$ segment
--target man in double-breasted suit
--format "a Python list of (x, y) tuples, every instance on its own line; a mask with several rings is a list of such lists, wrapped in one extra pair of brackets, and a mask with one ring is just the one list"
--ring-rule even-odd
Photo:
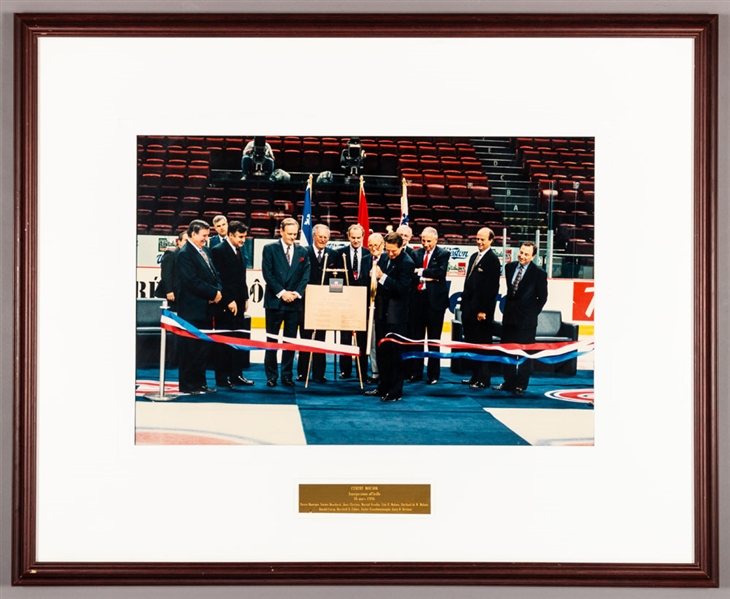
[[(348, 229), (347, 233), (350, 244), (341, 250), (337, 268), (347, 268), (348, 284), (352, 286), (368, 286), (370, 281), (369, 275), (372, 264), (372, 257), (367, 248), (363, 247), (364, 229), (360, 224), (352, 224)], [(355, 337), (360, 350), (359, 360), (361, 377), (365, 378), (367, 374), (367, 336), (366, 331), (357, 331)], [(339, 357), (340, 366), (339, 379), (347, 379), (353, 377), (351, 356), (343, 355)], [(340, 335), (341, 343), (347, 345), (351, 345), (352, 331), (341, 331)], [(367, 303), (361, 307), (362, 311), (367, 309)]]
[(385, 253), (388, 259), (383, 261), (383, 255), (374, 267), (377, 286), (375, 301), (375, 320), (376, 340), (378, 341), (377, 360), (380, 375), (377, 389), (366, 391), (364, 395), (380, 397), (382, 402), (394, 402), (402, 399), (404, 376), (400, 345), (392, 342), (379, 343), (389, 333), (407, 334), (408, 313), (414, 269), (414, 263), (404, 250), (403, 239), (396, 231), (385, 236)]
[[(299, 224), (294, 218), (285, 218), (280, 225), (281, 240), (269, 244), (264, 247), (262, 255), (262, 274), (266, 283), (264, 298), (265, 318), (268, 341), (277, 341), (282, 322), (284, 327), (284, 336), (292, 339), (296, 336), (300, 313), (303, 308), (303, 299), (310, 274), (310, 264), (306, 249), (295, 244), (299, 231)], [(266, 350), (264, 363), (268, 387), (277, 386), (278, 373), (277, 350)], [(293, 378), (293, 367), (294, 351), (282, 350), (281, 375), (282, 384), (291, 387), (295, 385)]]
[[(244, 328), (249, 295), (246, 280), (246, 259), (244, 245), (248, 231), (248, 226), (239, 221), (232, 221), (228, 226), (227, 240), (218, 244), (210, 250), (213, 262), (220, 275), (223, 299), (216, 305), (215, 328), (230, 331), (239, 331)], [(222, 344), (217, 344), (214, 351), (216, 386), (232, 389), (236, 386), (250, 386), (255, 383), (243, 377), (244, 352)], [(224, 333), (233, 337), (245, 337), (246, 333), (236, 332)]]
[[(471, 255), (467, 267), (467, 272), (461, 299), (461, 317), (465, 341), (469, 343), (484, 344), (492, 344), (494, 312), (500, 283), (500, 261), (491, 248), (494, 238), (494, 232), (486, 227), (479, 230), (476, 236), (477, 252)], [(474, 389), (489, 388), (491, 377), (489, 363), (484, 361), (472, 360), (472, 377), (461, 381)]]
[[(449, 305), (448, 286), (446, 278), (450, 256), (450, 252), (438, 246), (438, 231), (432, 227), (426, 227), (421, 234), (422, 247), (413, 251), (411, 257), (415, 266), (415, 275), (414, 286), (409, 308), (409, 338), (420, 339), (426, 338), (437, 341), (441, 339), (445, 311)], [(406, 364), (409, 375), (407, 380), (411, 382), (422, 380), (424, 359), (409, 359)], [(440, 374), (440, 359), (429, 357), (427, 368), (428, 384), (437, 384)], [(429, 351), (439, 352), (438, 346), (429, 346)]]
[[(212, 329), (215, 306), (222, 298), (222, 288), (219, 276), (206, 246), (210, 228), (206, 221), (192, 220), (187, 231), (189, 241), (179, 250), (176, 264), (179, 280), (179, 292), (177, 298), (178, 313), (180, 317), (199, 329)], [(216, 390), (207, 386), (206, 367), (212, 343), (185, 337), (181, 337), (179, 343), (179, 388), (182, 393), (195, 394), (212, 393)]]
[[(312, 231), (313, 239), (313, 245), (308, 247), (307, 251), (310, 267), (309, 285), (319, 285), (328, 284), (330, 276), (326, 269), (341, 268), (337, 263), (339, 253), (326, 247), (330, 237), (330, 230), (328, 226), (323, 224), (315, 224)], [(315, 382), (323, 383), (327, 381), (325, 376), (326, 358), (325, 354), (304, 352), (299, 351), (297, 366), (297, 382), (306, 380), (310, 354), (312, 358), (311, 377)], [(324, 341), (326, 336), (326, 330), (313, 331), (304, 328), (303, 309), (299, 326), (300, 337), (304, 339), (315, 339), (319, 341)], [(305, 292), (304, 302), (306, 306), (307, 298)]]
[[(535, 342), (538, 317), (548, 298), (547, 273), (533, 263), (537, 253), (537, 248), (534, 242), (525, 242), (520, 247), (517, 261), (506, 264), (505, 273), (507, 288), (502, 324), (502, 343), (530, 344)], [(504, 382), (496, 388), (520, 395), (527, 389), (532, 369), (532, 361), (528, 359), (518, 366), (506, 365), (504, 371)]]

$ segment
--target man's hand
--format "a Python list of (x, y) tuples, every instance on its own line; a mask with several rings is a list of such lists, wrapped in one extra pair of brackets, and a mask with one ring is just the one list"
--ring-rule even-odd
[(477, 319), (478, 321), (482, 321), (486, 320), (486, 313), (484, 312), (479, 312), (477, 315)]
[(175, 301), (175, 296), (174, 292), (170, 292), (166, 294), (166, 299), (169, 301)]
[(221, 291), (217, 291), (217, 293), (213, 301), (213, 303), (217, 303), (216, 304), (220, 302), (222, 298), (222, 294)]
[(237, 315), (238, 308), (236, 303), (235, 300), (229, 303), (227, 307), (230, 312), (235, 316)]

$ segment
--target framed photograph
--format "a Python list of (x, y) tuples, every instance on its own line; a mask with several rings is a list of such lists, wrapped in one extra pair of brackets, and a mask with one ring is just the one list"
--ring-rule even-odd
[[(717, 16), (710, 15), (124, 15), (18, 14), (15, 21), (16, 186), (14, 584), (21, 585), (407, 584), (411, 585), (718, 586), (716, 407)], [(267, 255), (287, 244), (286, 217), (329, 224), (331, 250), (348, 246), (348, 225), (363, 222), (359, 205), (367, 197), (373, 235), (410, 224), (418, 265), (426, 270), (429, 233), (452, 254), (447, 268), (451, 292), (441, 341), (401, 350), (442, 360), (441, 377), (425, 366), (397, 397), (387, 392), (365, 395), (354, 380), (342, 380), (331, 357), (331, 378), (288, 388), (284, 356), (280, 381), (263, 361)], [(246, 226), (247, 333), (233, 340), (219, 323), (210, 328), (162, 305), (162, 294), (159, 262), (180, 233), (205, 266), (216, 215)], [(493, 349), (499, 359), (468, 346), (459, 308), (487, 227), (502, 270)], [(534, 247), (534, 266), (548, 278), (544, 312), (557, 317), (555, 330), (537, 324), (537, 347), (512, 346), (504, 314), (533, 266), (508, 268)], [(223, 381), (215, 363), (215, 380), (185, 389), (176, 343), (197, 336), (200, 344), (245, 346), (247, 362)], [(507, 381), (511, 363), (535, 362), (529, 388), (475, 384), (476, 363), (491, 363), (492, 385)], [(254, 150), (270, 143), (272, 164), (245, 160), (249, 141)], [(385, 236), (388, 269), (406, 249)], [(153, 309), (152, 322), (140, 321), (140, 306)], [(310, 342), (318, 352), (336, 339)]]

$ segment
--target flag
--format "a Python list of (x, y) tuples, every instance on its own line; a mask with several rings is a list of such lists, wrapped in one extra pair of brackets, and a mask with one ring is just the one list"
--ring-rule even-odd
[(368, 240), (370, 229), (368, 211), (367, 203), (364, 190), (364, 177), (360, 176), (360, 183), (359, 202), (358, 211), (358, 223), (364, 228), (363, 246), (367, 247)]
[(300, 240), (300, 245), (305, 246), (311, 246), (313, 243), (312, 208), (311, 196), (312, 194), (312, 175), (310, 175), (305, 193)]
[(402, 181), (401, 209), (401, 216), (400, 225), (409, 225), (408, 209), (407, 186), (407, 182), (405, 178), (403, 178)]

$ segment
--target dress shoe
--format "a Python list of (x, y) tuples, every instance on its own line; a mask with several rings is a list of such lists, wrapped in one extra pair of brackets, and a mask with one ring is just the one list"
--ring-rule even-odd
[(351, 378), (351, 375), (346, 374), (341, 372), (338, 376), (339, 379), (343, 380)]
[(236, 376), (231, 379), (232, 384), (238, 386), (252, 386), (255, 384), (254, 381), (248, 379), (242, 376)]
[(290, 387), (294, 387), (295, 385), (294, 381), (292, 379), (288, 378), (284, 379), (282, 379), (282, 384), (285, 386)]
[(487, 388), (487, 385), (481, 382), (477, 381), (469, 385), (470, 390), (471, 389), (482, 389)]
[(475, 381), (471, 379), (464, 379), (460, 382), (463, 384), (468, 385), (472, 385)]
[(505, 384), (506, 383), (502, 383), (493, 387), (494, 390), (503, 391), (513, 391), (513, 389)]
[(368, 377), (365, 379), (365, 383), (368, 384), (375, 384), (375, 385), (379, 384), (380, 379), (378, 378), (380, 377)]
[(397, 396), (393, 394), (387, 393), (385, 395), (381, 397), (381, 402), (394, 402), (399, 401), (403, 398), (401, 396)]
[(306, 375), (300, 374), (294, 379), (298, 382), (304, 382), (306, 379)]
[(215, 393), (218, 391), (214, 388), (208, 387), (209, 386), (205, 385), (199, 389), (204, 393)]
[(521, 395), (525, 393), (525, 389), (518, 387), (514, 387), (516, 388), (512, 391), (513, 395)]
[(438, 379), (430, 379), (428, 382), (429, 385), (434, 385), (438, 383)]
[(422, 376), (414, 375), (407, 377), (407, 382), (417, 382), (422, 380)]
[(276, 387), (277, 385), (277, 380), (275, 379), (268, 379), (267, 382), (267, 386), (270, 387)]
[(318, 383), (327, 383), (328, 381), (329, 380), (325, 377), (324, 376), (320, 377), (315, 377), (313, 380)]
[(234, 389), (234, 385), (230, 382), (229, 381), (225, 381), (223, 382), (216, 382), (216, 386), (220, 388), (233, 389)]
[(188, 391), (182, 392), (188, 395), (202, 395), (206, 393), (202, 388), (197, 388), (199, 389), (193, 389)]
[(381, 391), (376, 388), (376, 389), (369, 390), (364, 392), (364, 395), (369, 396), (377, 397), (381, 397), (382, 395)]

